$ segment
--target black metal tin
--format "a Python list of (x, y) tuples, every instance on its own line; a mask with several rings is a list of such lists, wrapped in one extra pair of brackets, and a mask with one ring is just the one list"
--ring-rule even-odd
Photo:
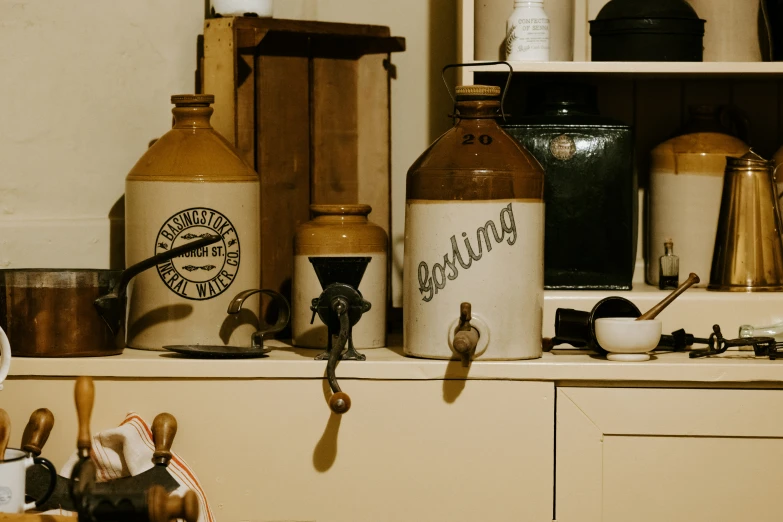
[(700, 19), (691, 6), (684, 0), (612, 0), (599, 13), (595, 20), (590, 21), (591, 47), (591, 60), (599, 61), (703, 61), (703, 41), (705, 20)]
[(533, 113), (501, 127), (536, 157), (545, 170), (545, 221), (544, 282), (547, 289), (631, 290), (636, 257), (638, 192), (633, 156), (633, 136), (630, 126), (597, 114), (594, 87), (580, 84), (544, 83), (530, 88), (528, 101)]

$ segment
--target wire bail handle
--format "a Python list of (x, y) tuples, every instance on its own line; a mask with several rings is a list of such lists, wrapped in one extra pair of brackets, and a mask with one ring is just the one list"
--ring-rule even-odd
[(442, 70), (442, 79), (454, 105), (455, 120), (456, 118), (456, 99), (450, 89), (445, 77), (445, 73), (448, 69), (466, 67), (476, 67), (498, 65), (505, 65), (509, 67), (509, 72), (505, 87), (503, 90), (501, 98), (501, 115), (505, 123), (506, 121), (506, 115), (504, 109), (504, 104), (513, 73), (513, 68), (511, 64), (505, 61), (496, 61), (492, 62), (483, 62), (448, 64)]

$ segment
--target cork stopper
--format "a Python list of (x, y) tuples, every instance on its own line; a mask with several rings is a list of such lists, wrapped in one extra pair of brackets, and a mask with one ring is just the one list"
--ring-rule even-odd
[(457, 86), (455, 89), (457, 99), (481, 98), (494, 97), (499, 97), (501, 93), (501, 88), (496, 86), (474, 85), (468, 85), (466, 86)]
[(208, 94), (180, 94), (171, 96), (171, 103), (177, 106), (202, 106), (209, 105), (214, 103), (214, 95)]

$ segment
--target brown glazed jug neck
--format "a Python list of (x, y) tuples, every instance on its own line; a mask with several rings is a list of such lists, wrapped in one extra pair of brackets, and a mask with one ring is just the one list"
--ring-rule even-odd
[(500, 109), (500, 103), (497, 99), (485, 100), (458, 100), (456, 104), (456, 117), (461, 120), (466, 119), (485, 119), (491, 121), (501, 116)]
[(191, 105), (183, 106), (177, 105), (172, 111), (174, 118), (174, 124), (173, 128), (181, 129), (194, 128), (206, 128), (211, 129), (210, 118), (214, 110), (208, 105)]
[(316, 225), (326, 224), (359, 223), (368, 223), (368, 216), (373, 209), (368, 205), (360, 204), (312, 204), (310, 210), (314, 217), (312, 223)]

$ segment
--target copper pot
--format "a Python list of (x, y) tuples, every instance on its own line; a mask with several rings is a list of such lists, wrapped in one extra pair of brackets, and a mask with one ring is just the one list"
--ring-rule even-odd
[(12, 355), (20, 357), (71, 357), (117, 355), (124, 349), (124, 336), (118, 335), (124, 326), (127, 285), (133, 277), (146, 270), (175, 257), (218, 241), (220, 236), (211, 235), (159, 254), (134, 265), (123, 271), (103, 269), (16, 269), (0, 270), (0, 325), (6, 332), (10, 342)]

